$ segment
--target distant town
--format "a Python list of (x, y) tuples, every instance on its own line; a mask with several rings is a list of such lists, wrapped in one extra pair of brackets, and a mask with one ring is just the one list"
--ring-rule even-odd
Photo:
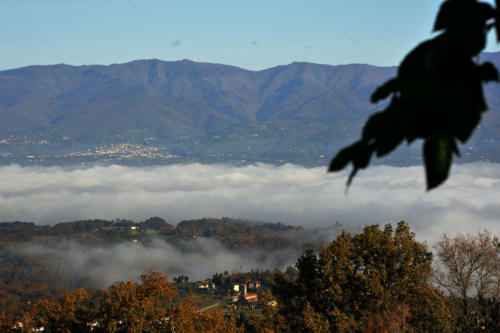
[[(73, 165), (114, 164), (137, 166), (166, 165), (180, 163), (230, 163), (236, 165), (246, 165), (259, 162), (277, 165), (289, 163), (310, 167), (327, 165), (333, 153), (310, 151), (306, 150), (266, 153), (256, 151), (249, 143), (248, 148), (242, 151), (235, 150), (231, 152), (207, 150), (198, 147), (197, 149), (163, 146), (150, 138), (145, 138), (143, 144), (126, 142), (94, 145), (66, 145), (62, 142), (53, 143), (47, 139), (35, 139), (27, 137), (8, 137), (0, 139), (0, 165), (18, 164), (25, 166), (35, 165), (46, 166), (69, 166)], [(410, 151), (403, 154), (389, 157), (384, 163), (398, 165), (410, 165), (422, 163), (419, 151)], [(464, 158), (469, 158), (471, 149), (464, 154)], [(488, 158), (481, 155), (481, 159)]]

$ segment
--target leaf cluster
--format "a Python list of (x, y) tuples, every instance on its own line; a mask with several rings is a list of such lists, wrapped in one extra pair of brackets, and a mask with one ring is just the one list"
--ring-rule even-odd
[(442, 5), (436, 20), (434, 30), (441, 33), (434, 38), (423, 42), (410, 52), (401, 62), (397, 76), (376, 89), (371, 98), (374, 104), (391, 96), (390, 104), (383, 111), (373, 114), (365, 123), (360, 140), (341, 150), (331, 161), (328, 171), (339, 171), (350, 163), (354, 166), (348, 179), (347, 186), (351, 183), (358, 170), (367, 167), (373, 154), (380, 157), (388, 154), (404, 141), (410, 144), (416, 139), (423, 139), (423, 155), (428, 190), (435, 188), (447, 179), (454, 154), (460, 156), (456, 141), (465, 143), (481, 120), (481, 114), (488, 109), (483, 94), (482, 82), (499, 81), (498, 72), (492, 63), (477, 64), (473, 59), (486, 45), (487, 31), (494, 26), (490, 23), (499, 13), (488, 4), (472, 0), (447, 0)]

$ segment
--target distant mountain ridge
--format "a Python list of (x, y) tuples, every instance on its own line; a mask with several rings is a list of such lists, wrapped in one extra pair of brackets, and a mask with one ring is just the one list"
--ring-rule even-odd
[[(61, 65), (24, 67), (0, 72), (0, 140), (10, 143), (0, 145), (0, 151), (33, 153), (67, 151), (74, 147), (92, 147), (98, 145), (125, 143), (155, 145), (177, 153), (193, 156), (201, 155), (234, 154), (243, 156), (282, 155), (286, 160), (289, 153), (329, 154), (359, 135), (363, 123), (369, 114), (382, 107), (369, 103), (369, 96), (378, 85), (395, 75), (398, 67), (380, 67), (358, 64), (333, 66), (299, 62), (258, 71), (252, 71), (226, 65), (193, 62), (188, 60), (166, 62), (154, 59), (133, 61), (125, 64), (79, 66)], [(491, 118), (485, 126), (484, 140), (497, 140), (500, 108), (500, 86), (489, 84), (486, 93), (491, 111), (485, 117)], [(492, 53), (481, 56), (500, 66), (500, 53)]]

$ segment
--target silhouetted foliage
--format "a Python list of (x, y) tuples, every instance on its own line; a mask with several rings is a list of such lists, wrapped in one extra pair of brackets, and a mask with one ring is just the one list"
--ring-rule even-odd
[(339, 171), (352, 162), (353, 168), (347, 182), (348, 187), (358, 170), (367, 167), (374, 152), (379, 158), (389, 153), (405, 140), (408, 144), (419, 138), (424, 140), (423, 152), (428, 190), (435, 188), (447, 179), (452, 161), (452, 154), (459, 156), (457, 140), (463, 143), (467, 141), (480, 121), (482, 112), (487, 110), (482, 88), (482, 82), (499, 81), (498, 73), (494, 65), (488, 62), (479, 65), (473, 58), (486, 46), (487, 32), (496, 25), (490, 22), (499, 14), (491, 5), (473, 0), (447, 0), (442, 5), (436, 19), (434, 30), (441, 32), (438, 36), (419, 45), (406, 56), (400, 65), (397, 76), (376, 89), (371, 98), (373, 103), (383, 100), (392, 95), (390, 103), (385, 110), (374, 114), (365, 123), (360, 140), (342, 150), (333, 158), (328, 171)]

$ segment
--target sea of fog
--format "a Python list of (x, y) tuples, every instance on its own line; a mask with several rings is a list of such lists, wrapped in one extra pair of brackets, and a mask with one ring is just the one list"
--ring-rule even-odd
[[(23, 167), (16, 165), (0, 167), (0, 221), (30, 221), (40, 224), (54, 224), (59, 222), (98, 218), (107, 219), (121, 218), (140, 221), (152, 216), (159, 216), (174, 224), (184, 219), (207, 217), (227, 217), (274, 222), (310, 227), (331, 225), (337, 221), (348, 226), (394, 223), (404, 220), (409, 223), (419, 240), (425, 240), (432, 246), (443, 234), (472, 233), (487, 229), (494, 234), (500, 235), (500, 165), (489, 163), (474, 163), (453, 166), (449, 181), (431, 192), (426, 192), (423, 166), (395, 167), (384, 166), (372, 167), (359, 173), (346, 195), (345, 188), (347, 173), (328, 174), (325, 168), (306, 168), (290, 164), (279, 166), (262, 164), (240, 167), (225, 165), (206, 165), (196, 164), (148, 167), (98, 166), (80, 169), (55, 167)], [(257, 252), (251, 256), (230, 252), (213, 240), (198, 240), (183, 249), (176, 249), (160, 240), (148, 246), (138, 244), (120, 244), (107, 247), (83, 248), (81, 244), (68, 241), (47, 247), (25, 245), (20, 251), (26, 253), (48, 254), (79, 276), (95, 280), (97, 285), (105, 286), (114, 281), (132, 279), (148, 269), (161, 269), (170, 275), (187, 274), (192, 279), (205, 278), (216, 272), (236, 270), (243, 271), (253, 268), (266, 268), (295, 262), (296, 258), (283, 258), (283, 254), (277, 253), (273, 256)]]
[(207, 217), (230, 217), (307, 226), (323, 226), (339, 222), (346, 225), (382, 224), (404, 220), (410, 224), (419, 239), (433, 242), (445, 232), (449, 234), (475, 232), (485, 228), (494, 233), (500, 233), (500, 165), (489, 163), (453, 165), (450, 177), (444, 185), (429, 192), (425, 191), (424, 171), (422, 166), (404, 167), (377, 166), (360, 171), (346, 195), (345, 191), (346, 173), (327, 173), (325, 167), (307, 168), (290, 164), (279, 166), (260, 164), (242, 167), (226, 165), (205, 165), (197, 164), (147, 167), (101, 166), (79, 169), (67, 169), (59, 167), (23, 167), (16, 165), (0, 167), (0, 221), (29, 221), (41, 224), (54, 224), (59, 222), (98, 218), (109, 219), (121, 218), (139, 221), (152, 216), (159, 216), (174, 224), (184, 219)]

